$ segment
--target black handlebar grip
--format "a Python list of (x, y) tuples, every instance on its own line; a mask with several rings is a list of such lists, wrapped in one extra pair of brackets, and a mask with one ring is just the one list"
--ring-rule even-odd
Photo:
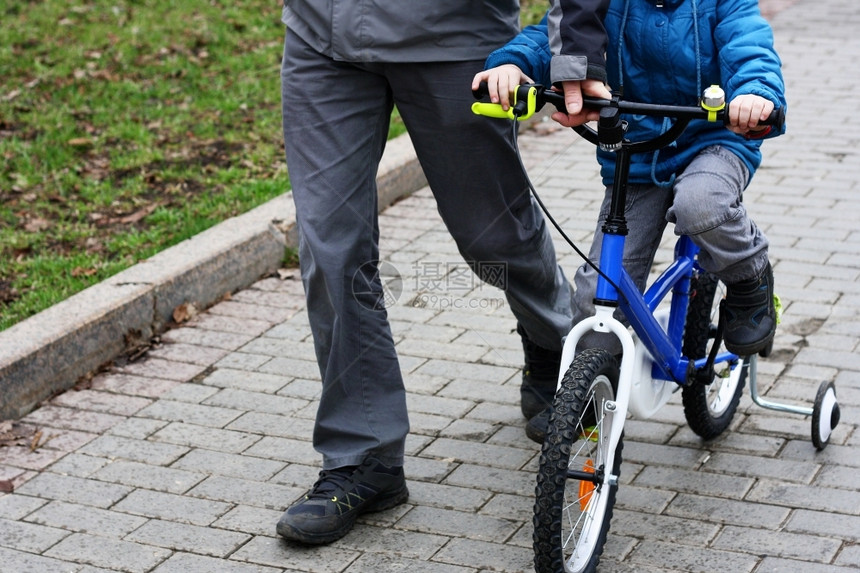
[(480, 100), (485, 97), (489, 94), (487, 82), (480, 82), (478, 89), (472, 91), (473, 96), (476, 100)]
[(774, 110), (766, 120), (761, 123), (772, 126), (778, 131), (780, 131), (783, 129), (785, 121), (785, 107), (783, 106)]

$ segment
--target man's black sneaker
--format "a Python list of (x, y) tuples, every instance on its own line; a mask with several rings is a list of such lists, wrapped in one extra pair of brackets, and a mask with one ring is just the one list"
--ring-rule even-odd
[(523, 347), (525, 365), (523, 371), (521, 387), (521, 410), (526, 419), (530, 419), (552, 404), (556, 390), (561, 357), (561, 352), (546, 349), (539, 346), (530, 340), (522, 326), (518, 324), (517, 331), (521, 336)]
[(769, 262), (759, 277), (726, 286), (727, 292), (724, 308), (724, 340), (726, 348), (730, 351), (741, 356), (746, 356), (758, 353), (768, 353), (774, 338), (777, 321), (774, 300), (772, 269)]
[(369, 458), (360, 465), (321, 471), (319, 479), (305, 496), (288, 508), (277, 524), (276, 530), (278, 534), (287, 539), (308, 544), (326, 544), (341, 538), (350, 531), (360, 514), (388, 509), (407, 501), (408, 492), (402, 467), (388, 467), (373, 458)]
[(527, 421), (525, 432), (528, 438), (541, 445), (545, 440), (551, 414), (552, 414), (552, 406), (548, 406)]

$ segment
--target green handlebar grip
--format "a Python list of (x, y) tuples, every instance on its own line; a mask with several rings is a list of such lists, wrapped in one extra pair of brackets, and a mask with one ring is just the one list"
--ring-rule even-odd
[(471, 104), (471, 109), (474, 114), (493, 118), (514, 119), (513, 108), (509, 108), (508, 110), (504, 110), (500, 104), (481, 102), (475, 102)]

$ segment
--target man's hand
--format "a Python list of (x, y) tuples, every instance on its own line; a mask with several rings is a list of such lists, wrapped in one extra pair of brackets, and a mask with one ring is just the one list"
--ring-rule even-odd
[(506, 111), (511, 107), (511, 95), (514, 89), (520, 85), (534, 83), (532, 79), (525, 75), (518, 66), (511, 64), (506, 64), (501, 66), (480, 72), (475, 75), (471, 86), (473, 91), (477, 90), (481, 82), (486, 82), (488, 87), (488, 92), (491, 102), (501, 104), (502, 108)]
[(586, 110), (583, 106), (583, 95), (605, 99), (611, 99), (611, 93), (603, 83), (597, 80), (586, 79), (581, 81), (566, 81), (562, 83), (565, 99), (565, 105), (568, 113), (556, 112), (551, 115), (553, 120), (566, 127), (574, 127), (599, 119), (599, 110)]
[(744, 94), (736, 97), (730, 102), (728, 112), (729, 122), (726, 127), (733, 132), (742, 135), (746, 135), (751, 132), (760, 131), (770, 126), (762, 125), (758, 123), (767, 119), (775, 108), (774, 103), (767, 99), (760, 96), (749, 94)]

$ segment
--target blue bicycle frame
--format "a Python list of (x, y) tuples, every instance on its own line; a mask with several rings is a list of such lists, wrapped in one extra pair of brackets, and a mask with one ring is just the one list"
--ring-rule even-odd
[[(694, 270), (698, 269), (696, 258), (699, 249), (688, 236), (681, 236), (676, 244), (674, 261), (647, 290), (643, 295), (622, 265), (627, 229), (624, 208), (626, 201), (630, 157), (633, 153), (646, 152), (664, 145), (664, 139), (672, 138), (686, 127), (686, 121), (680, 121), (662, 137), (652, 142), (609, 142), (617, 154), (609, 215), (603, 227), (603, 236), (595, 305), (619, 306), (636, 334), (641, 340), (653, 359), (652, 376), (657, 379), (669, 380), (685, 387), (692, 382), (696, 369), (704, 367), (708, 361), (708, 357), (684, 357), (681, 352), (690, 293), (690, 279)], [(655, 317), (654, 311), (671, 290), (672, 294), (668, 326), (664, 329)], [(739, 356), (724, 351), (714, 359), (714, 363), (737, 361)], [(593, 136), (580, 132), (587, 139), (593, 140)]]

